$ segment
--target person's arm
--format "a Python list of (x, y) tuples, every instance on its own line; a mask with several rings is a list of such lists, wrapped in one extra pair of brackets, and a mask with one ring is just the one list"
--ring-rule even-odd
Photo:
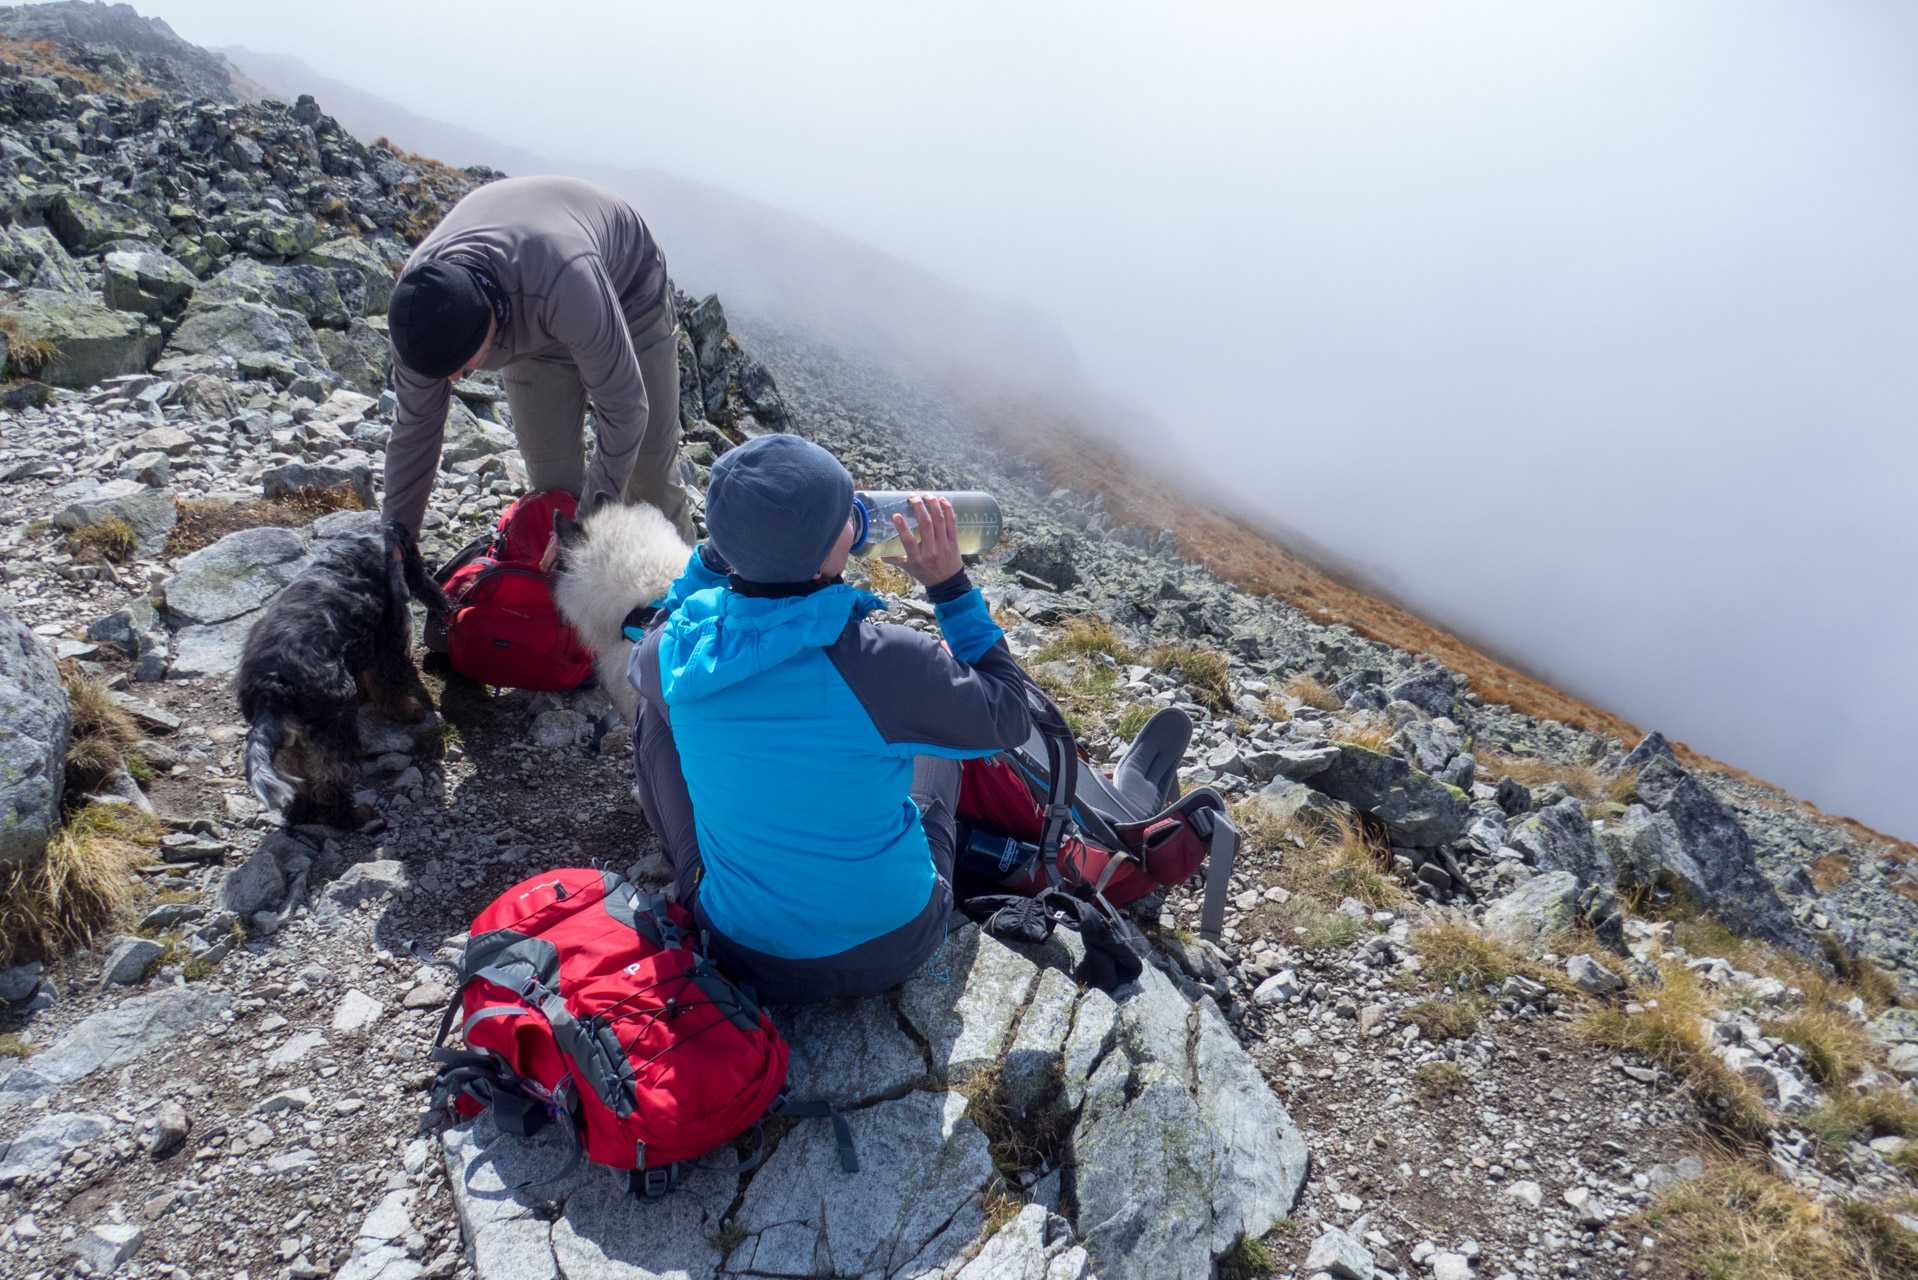
[(957, 548), (957, 521), (949, 501), (912, 498), (917, 530), (907, 528), (904, 517), (894, 516), (904, 555), (888, 558), (926, 585), (946, 643), (907, 627), (853, 627), (827, 652), (893, 754), (963, 758), (987, 755), (1023, 744), (1033, 731), (1027, 697), (1028, 679), (1013, 657), (981, 594), (970, 584)]
[(581, 493), (579, 509), (583, 519), (604, 499), (617, 501), (623, 492), (639, 453), (648, 420), (649, 406), (645, 385), (617, 293), (597, 258), (578, 258), (567, 265), (546, 302), (544, 328), (569, 349), (592, 403), (597, 425), (596, 452)]
[(436, 479), (450, 397), (450, 380), (443, 378), (427, 378), (403, 366), (395, 355), (392, 364), (397, 403), (395, 425), (386, 447), (382, 521), (400, 520), (417, 536)]

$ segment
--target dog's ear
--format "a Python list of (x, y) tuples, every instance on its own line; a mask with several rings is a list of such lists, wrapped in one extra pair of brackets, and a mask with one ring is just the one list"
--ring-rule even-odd
[(554, 513), (554, 534), (560, 542), (562, 549), (570, 547), (584, 538), (583, 525), (557, 509)]

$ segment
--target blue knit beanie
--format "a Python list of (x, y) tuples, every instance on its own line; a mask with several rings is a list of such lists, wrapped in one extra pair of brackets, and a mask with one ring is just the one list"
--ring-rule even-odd
[(725, 453), (713, 464), (706, 502), (706, 523), (714, 546), (739, 577), (759, 584), (799, 583), (812, 579), (831, 551), (851, 514), (854, 488), (850, 473), (826, 450), (796, 435), (769, 433)]

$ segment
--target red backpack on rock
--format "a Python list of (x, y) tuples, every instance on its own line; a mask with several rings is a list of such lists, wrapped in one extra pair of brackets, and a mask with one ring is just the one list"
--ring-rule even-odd
[(1176, 770), (1193, 730), (1189, 719), (1174, 707), (1158, 711), (1143, 727), (1110, 778), (1087, 765), (1077, 755), (1076, 738), (1060, 710), (1030, 681), (1027, 700), (1035, 728), (1027, 743), (1015, 750), (964, 762), (955, 816), (964, 827), (1036, 848), (1036, 855), (1024, 858), (1010, 846), (1001, 866), (1012, 874), (992, 877), (995, 889), (1031, 895), (1059, 887), (1110, 909), (1183, 883), (1204, 871), (1206, 890), (1201, 917), (1201, 937), (1215, 942), (1221, 937), (1227, 893), (1240, 839), (1219, 793), (1206, 787), (1179, 797)]
[(503, 511), (493, 533), (465, 546), (436, 576), (452, 607), (444, 617), (428, 620), (427, 647), (445, 652), (456, 671), (484, 684), (538, 691), (563, 691), (578, 687), (593, 672), (592, 657), (560, 614), (551, 596), (552, 579), (538, 567), (553, 531), (555, 514), (574, 516), (578, 500), (564, 491), (546, 491), (521, 497)]
[(858, 1171), (844, 1119), (823, 1103), (794, 1103), (783, 1096), (789, 1049), (754, 995), (725, 978), (694, 944), (692, 920), (679, 905), (641, 893), (616, 873), (587, 868), (553, 870), (513, 886), (476, 917), (458, 969), (459, 988), (443, 1019), (437, 1046), (459, 1017), (465, 1052), (437, 1047), (431, 1056), (441, 1064), (434, 1100), (469, 1118), (489, 1109), (500, 1131), (529, 1137), (551, 1119), (562, 1122), (576, 1142), (575, 1158), (552, 1181), (567, 1175), (583, 1158), (610, 1167), (636, 1195), (666, 1193), (691, 1162), (750, 1130), (769, 1113), (832, 1116), (846, 1171)]

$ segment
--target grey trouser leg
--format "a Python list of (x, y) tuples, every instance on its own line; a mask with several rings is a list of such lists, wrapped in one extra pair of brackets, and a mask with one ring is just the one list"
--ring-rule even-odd
[(634, 758), (637, 791), (648, 821), (660, 839), (663, 854), (672, 869), (676, 902), (691, 903), (703, 865), (698, 844), (692, 804), (685, 781), (675, 740), (658, 707), (642, 699), (634, 727)]
[[(567, 356), (520, 361), (503, 369), (502, 376), (519, 450), (526, 464), (529, 484), (534, 491), (554, 489), (581, 494), (585, 476), (584, 423), (588, 396), (577, 366)], [(688, 543), (694, 541), (689, 500), (679, 476), (678, 364), (673, 312), (669, 299), (629, 328), (649, 402), (647, 427), (624, 496), (626, 502), (647, 501), (665, 513)]]
[(952, 880), (956, 855), (955, 811), (961, 784), (962, 762), (928, 755), (915, 757), (911, 797), (921, 812), (921, 820), (935, 867), (940, 877), (949, 884)]

